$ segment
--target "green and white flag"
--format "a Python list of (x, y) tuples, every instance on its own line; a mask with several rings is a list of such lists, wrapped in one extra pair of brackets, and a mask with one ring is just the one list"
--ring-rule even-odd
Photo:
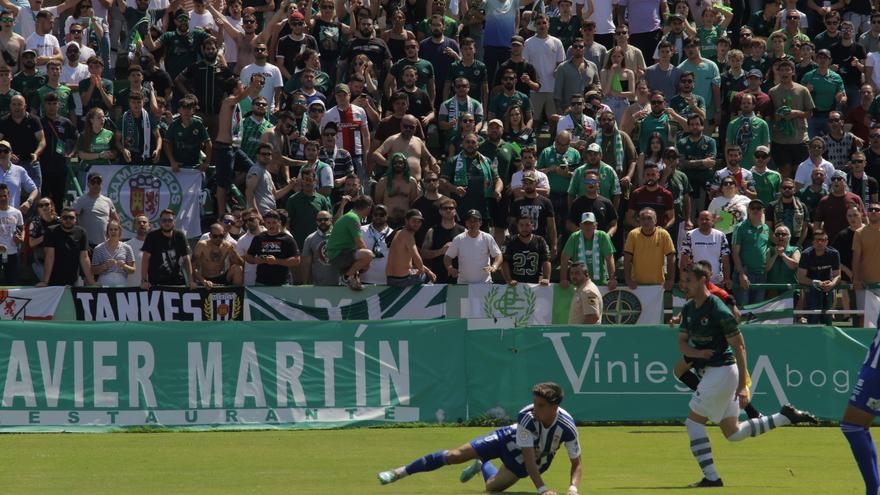
[[(740, 308), (741, 316), (741, 323), (758, 324), (792, 324), (794, 316), (794, 291), (787, 291), (771, 299), (756, 303), (747, 305)], [(679, 314), (686, 301), (686, 299), (683, 292), (677, 289), (673, 291), (673, 314)]]
[(348, 288), (334, 287), (321, 288), (321, 291), (311, 291), (312, 295), (320, 292), (326, 299), (319, 300), (315, 297), (309, 300), (293, 297), (278, 298), (263, 290), (248, 288), (245, 300), (245, 319), (254, 321), (265, 320), (382, 320), (437, 319), (446, 317), (447, 285), (422, 285), (407, 288), (381, 287), (369, 288), (358, 295), (364, 295), (357, 300), (350, 299), (354, 294)]

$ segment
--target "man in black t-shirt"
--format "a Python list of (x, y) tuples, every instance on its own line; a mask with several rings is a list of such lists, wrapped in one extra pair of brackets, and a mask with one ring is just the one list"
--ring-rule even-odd
[(269, 210), (263, 216), (264, 224), (267, 230), (255, 236), (245, 257), (245, 261), (257, 265), (256, 280), (257, 285), (278, 286), (288, 284), (289, 269), (298, 267), (300, 263), (300, 251), (298, 245), (291, 235), (282, 231), (281, 217), (277, 211)]
[(194, 289), (196, 285), (193, 273), (190, 249), (185, 235), (182, 231), (175, 229), (175, 219), (176, 215), (173, 210), (167, 209), (160, 212), (160, 228), (151, 232), (147, 235), (141, 250), (143, 252), (141, 280), (141, 288), (146, 289), (156, 285), (181, 285), (188, 284), (190, 289)]
[(537, 177), (533, 171), (525, 171), (522, 177), (522, 188), (524, 196), (511, 204), (509, 214), (509, 230), (514, 231), (519, 218), (526, 216), (532, 219), (535, 234), (545, 239), (549, 245), (551, 253), (555, 253), (557, 245), (557, 234), (555, 220), (555, 212), (551, 200), (537, 193)]
[[(45, 251), (44, 275), (36, 287), (55, 286), (68, 286), (73, 285), (78, 281), (81, 268), (87, 285), (95, 285), (95, 281), (91, 271), (91, 263), (88, 252), (88, 247), (85, 230), (76, 224), (77, 216), (76, 211), (71, 208), (65, 208), (61, 214), (61, 224), (51, 229), (45, 236), (44, 245)], [(79, 264), (70, 262), (75, 259), (79, 260)]]
[(503, 258), (502, 273), (506, 282), (511, 285), (519, 283), (539, 283), (544, 286), (548, 285), (551, 271), (550, 250), (544, 238), (533, 234), (534, 223), (530, 215), (522, 215), (517, 220), (517, 235), (509, 238), (502, 248)]
[(598, 184), (592, 181), (599, 178), (598, 174), (594, 171), (588, 171), (584, 174), (589, 179), (593, 179), (588, 182), (586, 188), (586, 194), (578, 197), (572, 202), (569, 214), (568, 230), (572, 232), (579, 229), (583, 213), (590, 212), (594, 213), (597, 221), (597, 229), (606, 232), (613, 238), (617, 230), (617, 222), (618, 218), (617, 211), (611, 200), (598, 194)]

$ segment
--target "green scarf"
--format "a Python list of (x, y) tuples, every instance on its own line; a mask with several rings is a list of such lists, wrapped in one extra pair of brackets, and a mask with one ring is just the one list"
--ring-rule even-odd
[[(494, 185), (491, 181), (491, 167), (489, 161), (478, 152), (474, 160), (477, 160), (477, 164), (480, 168), (484, 178), (484, 197), (489, 198), (494, 196)], [(454, 180), (454, 184), (459, 187), (467, 187), (469, 183), (468, 176), (467, 159), (462, 152), (457, 155), (455, 159)]]
[[(591, 271), (591, 279), (602, 282), (601, 278), (601, 258), (598, 239), (598, 231), (595, 232), (591, 241), (590, 253)], [(587, 264), (586, 245), (583, 233), (584, 232), (578, 231), (578, 256), (579, 260)]]
[(149, 117), (146, 109), (141, 109), (141, 137), (137, 135), (139, 130), (133, 114), (130, 110), (125, 112), (122, 119), (122, 128), (123, 144), (133, 155), (137, 155), (137, 150), (133, 147), (135, 143), (141, 144), (141, 151), (140, 156), (145, 160), (150, 159), (151, 141), (151, 131)]
[(393, 163), (396, 157), (403, 158), (405, 164), (404, 173), (404, 179), (408, 182), (410, 178), (410, 169), (404, 153), (400, 152), (396, 152), (389, 158), (385, 176), (386, 178), (386, 196), (391, 196), (393, 193)]
[[(619, 174), (624, 172), (624, 151), (622, 141), (620, 134), (615, 127), (613, 134), (614, 157), (615, 161), (615, 169)], [(604, 149), (604, 132), (598, 132), (595, 141), (597, 144)]]

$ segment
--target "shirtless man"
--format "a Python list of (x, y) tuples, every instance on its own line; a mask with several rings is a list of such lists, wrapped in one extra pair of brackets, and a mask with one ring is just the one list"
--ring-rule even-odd
[[(291, 137), (291, 130), (293, 126), (293, 115), (287, 111), (277, 113), (277, 124), (272, 128), (265, 131), (260, 138), (261, 143), (268, 143), (272, 148), (272, 160), (270, 172), (274, 174), (280, 175), (286, 184), (289, 180), (289, 172), (291, 167), (294, 166), (294, 161), (290, 154), (291, 146), (297, 146), (292, 142), (295, 139)], [(302, 136), (303, 141), (307, 141), (306, 136)]]
[(210, 226), (210, 237), (206, 240), (200, 240), (196, 245), (194, 251), (193, 267), (194, 277), (197, 283), (202, 283), (207, 289), (211, 289), (215, 284), (228, 284), (237, 286), (243, 283), (243, 260), (236, 251), (234, 243), (225, 240), (227, 235), (222, 225), (215, 223)]
[(220, 218), (226, 211), (226, 200), (233, 178), (233, 173), (240, 170), (245, 173), (250, 169), (254, 162), (241, 151), (237, 142), (233, 147), (233, 138), (232, 133), (233, 117), (240, 101), (251, 95), (252, 91), (245, 90), (238, 78), (232, 78), (222, 83), (225, 96), (222, 100), (218, 120), (218, 129), (217, 136), (214, 142), (212, 159), (216, 172), (217, 186), (216, 190), (217, 214)]
[(227, 34), (234, 40), (237, 50), (237, 60), (235, 64), (235, 73), (237, 74), (245, 67), (255, 62), (254, 55), (254, 47), (258, 44), (267, 42), (268, 34), (272, 31), (268, 28), (258, 35), (256, 34), (257, 24), (256, 17), (251, 12), (242, 16), (242, 30), (232, 26), (221, 12), (209, 2), (206, 7), (212, 15), (215, 23)]
[(396, 227), (403, 224), (405, 214), (418, 197), (418, 182), (407, 173), (407, 162), (406, 157), (403, 153), (397, 152), (392, 155), (390, 159), (391, 167), (386, 175), (379, 180), (374, 194), (376, 203), (386, 205), (389, 211), (389, 223)]
[(378, 149), (373, 154), (374, 164), (384, 167), (388, 165), (387, 157), (397, 152), (403, 153), (407, 158), (410, 169), (410, 177), (414, 178), (417, 182), (421, 181), (422, 171), (430, 169), (439, 173), (440, 169), (434, 158), (430, 153), (426, 144), (423, 140), (414, 135), (419, 122), (412, 114), (406, 114), (401, 121), (401, 132), (393, 135), (386, 139)]
[(25, 38), (18, 34), (13, 32), (13, 28), (15, 21), (15, 15), (10, 11), (5, 11), (0, 14), (0, 51), (0, 67), (9, 67), (13, 75), (17, 72), (21, 53), (24, 49), (26, 42)]
[(394, 287), (407, 287), (435, 281), (437, 276), (428, 268), (424, 265), (415, 241), (415, 234), (421, 227), (423, 218), (419, 210), (411, 209), (405, 213), (406, 222), (404, 227), (396, 232), (389, 249), (388, 260), (386, 267), (387, 285)]

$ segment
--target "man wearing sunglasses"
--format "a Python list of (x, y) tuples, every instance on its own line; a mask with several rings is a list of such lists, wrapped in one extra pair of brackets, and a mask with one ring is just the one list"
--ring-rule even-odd
[(188, 66), (198, 61), (201, 44), (211, 36), (204, 30), (190, 30), (190, 17), (185, 11), (179, 10), (174, 17), (176, 26), (176, 30), (163, 33), (158, 39), (154, 40), (149, 31), (143, 39), (144, 45), (151, 53), (163, 47), (167, 49), (165, 53), (169, 53), (165, 60), (165, 67), (171, 78), (175, 78)]
[[(190, 289), (196, 288), (191, 258), (191, 252), (184, 232), (175, 228), (176, 213), (172, 210), (166, 209), (160, 213), (160, 228), (149, 233), (144, 241), (141, 278), (141, 288), (147, 290), (154, 286), (161, 285), (188, 285)], [(62, 213), (62, 221), (65, 219)]]
[[(84, 277), (86, 285), (95, 285), (95, 280), (91, 271), (91, 263), (88, 251), (87, 237), (84, 229), (76, 224), (77, 214), (73, 208), (65, 208), (61, 214), (61, 224), (47, 233), (44, 240), (45, 252), (44, 274), (41, 281), (35, 287), (58, 286), (70, 286), (77, 285), (80, 280), (80, 269)], [(78, 263), (70, 262), (78, 259)]]

